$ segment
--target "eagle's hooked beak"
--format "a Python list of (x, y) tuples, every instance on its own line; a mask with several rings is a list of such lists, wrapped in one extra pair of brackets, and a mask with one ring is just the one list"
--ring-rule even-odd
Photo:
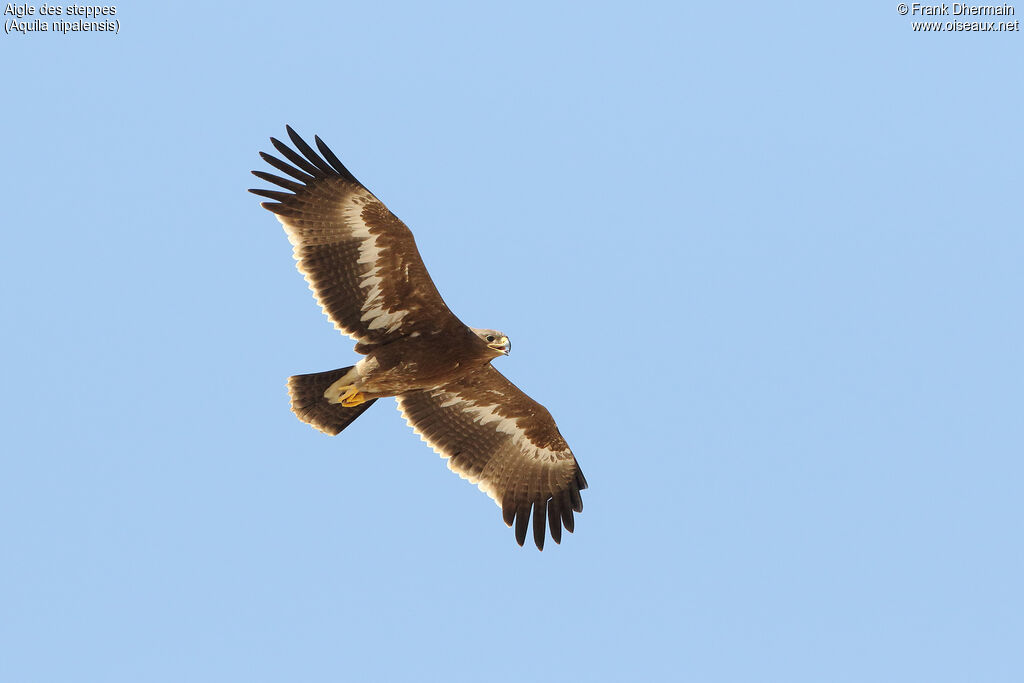
[(509, 355), (511, 348), (510, 342), (507, 336), (503, 336), (494, 342), (488, 344), (488, 347), (494, 350), (499, 351), (505, 355)]

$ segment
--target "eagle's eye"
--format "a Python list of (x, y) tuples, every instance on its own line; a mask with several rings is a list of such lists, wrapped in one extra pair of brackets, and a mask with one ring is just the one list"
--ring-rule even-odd
[(495, 339), (496, 338), (492, 335), (487, 335), (486, 340), (489, 343), (494, 341)]

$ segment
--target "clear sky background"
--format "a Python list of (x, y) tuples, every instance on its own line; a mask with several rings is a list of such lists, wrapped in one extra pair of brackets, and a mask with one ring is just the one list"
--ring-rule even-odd
[[(205, 4), (118, 3), (119, 35), (1, 35), (3, 248), (0, 252), (4, 373), (0, 475), (0, 681), (354, 681), (359, 680), (1024, 681), (1024, 349), (1023, 36), (1019, 33), (915, 33), (895, 2), (873, 3), (233, 3)], [(357, 356), (320, 313), (293, 263), (283, 229), (246, 189), (261, 184), (248, 173), (286, 124), (327, 141), (353, 172), (414, 230), (427, 267), (450, 306), (467, 324), (508, 332), (514, 352), (495, 366), (551, 411), (591, 482), (574, 533), (542, 552), (517, 546), (490, 499), (451, 473), (384, 399), (335, 439), (302, 425), (287, 408), (286, 376), (350, 365)]]

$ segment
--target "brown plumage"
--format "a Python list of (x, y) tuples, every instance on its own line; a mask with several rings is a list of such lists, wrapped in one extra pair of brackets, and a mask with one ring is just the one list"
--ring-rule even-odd
[(532, 513), (534, 542), (543, 549), (546, 525), (557, 544), (563, 529), (574, 531), (573, 513), (582, 511), (580, 491), (588, 486), (572, 453), (546, 409), (526, 395), (490, 365), (493, 359), (510, 352), (508, 338), (494, 330), (468, 328), (449, 310), (428, 275), (409, 229), (355, 178), (317, 136), (315, 140), (319, 154), (287, 126), (294, 149), (271, 137), (274, 148), (288, 161), (261, 152), (261, 158), (289, 178), (259, 171), (253, 174), (286, 190), (249, 190), (274, 201), (261, 204), (277, 215), (293, 244), (296, 261), (323, 310), (337, 328), (357, 341), (355, 351), (366, 356), (352, 367), (289, 378), (292, 409), (300, 419), (330, 435), (339, 433), (380, 397), (395, 396), (408, 424), (459, 473), (494, 499), (520, 545), (524, 543)]

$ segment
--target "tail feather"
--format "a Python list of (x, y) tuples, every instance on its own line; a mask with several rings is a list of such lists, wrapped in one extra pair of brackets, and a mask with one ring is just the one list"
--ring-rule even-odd
[(340, 404), (331, 404), (324, 397), (324, 393), (329, 386), (352, 369), (352, 366), (325, 372), (293, 376), (288, 379), (288, 388), (291, 399), (291, 408), (298, 418), (326, 434), (335, 435), (342, 431), (374, 403), (377, 399), (371, 399), (357, 406), (347, 407)]

